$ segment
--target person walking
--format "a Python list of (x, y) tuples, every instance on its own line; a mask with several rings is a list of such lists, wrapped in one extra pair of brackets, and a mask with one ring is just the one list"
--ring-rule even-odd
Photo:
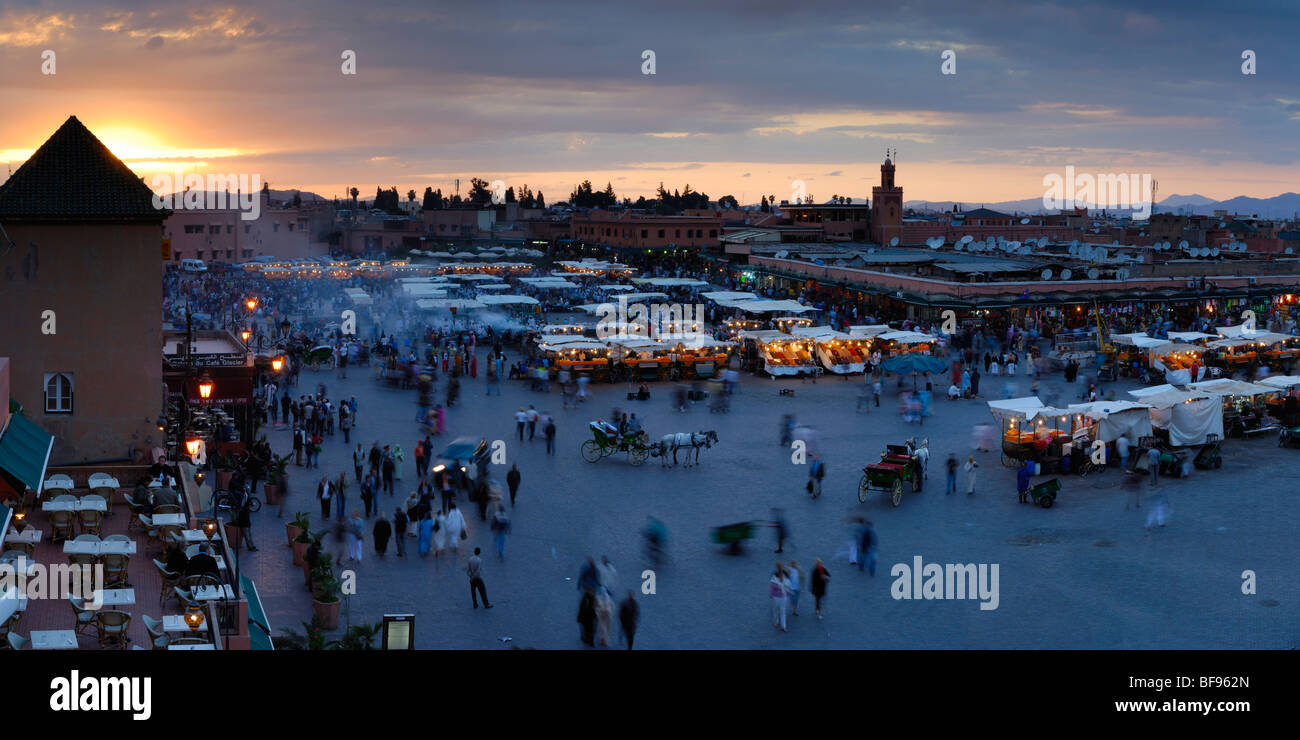
[(346, 544), (346, 555), (342, 562), (349, 560), (360, 562), (361, 558), (361, 537), (363, 533), (362, 521), (359, 512), (353, 510), (352, 517), (345, 523), (340, 523)]
[(612, 623), (615, 606), (612, 598), (608, 591), (602, 586), (596, 590), (596, 599), (595, 603), (597, 639), (601, 647), (608, 647), (613, 641)]
[(302, 458), (303, 450), (305, 446), (303, 433), (300, 427), (295, 424), (293, 428), (293, 450), (295, 458), (295, 466), (302, 466)]
[(633, 643), (639, 619), (639, 605), (635, 598), (635, 593), (633, 589), (628, 589), (626, 597), (619, 606), (619, 620), (623, 637), (629, 650), (633, 650)]
[(859, 533), (858, 552), (858, 561), (859, 571), (868, 570), (874, 578), (877, 559), (877, 539), (872, 524), (869, 520), (864, 520)]
[(507, 473), (507, 479), (512, 509), (515, 505), (517, 492), (521, 478), (521, 474), (517, 469), (517, 465), (512, 464), (511, 470)]
[(520, 441), (524, 441), (524, 432), (528, 417), (528, 413), (521, 406), (515, 414), (516, 423), (518, 436)]
[(504, 559), (504, 551), (506, 536), (509, 532), (510, 528), (510, 521), (503, 503), (498, 502), (494, 505), (494, 509), (490, 524), (490, 528), (493, 534), (495, 544), (500, 559)]
[(420, 557), (425, 557), (429, 552), (433, 543), (435, 522), (430, 511), (426, 510), (421, 513), (421, 517), (417, 525), (418, 533), (417, 547)]
[(399, 482), (402, 480), (404, 464), (404, 454), (400, 445), (394, 445), (392, 456), (394, 468), (393, 479)]
[(416, 473), (417, 479), (423, 480), (425, 473), (425, 465), (426, 455), (424, 441), (420, 439), (417, 443), (414, 450)]
[(340, 405), (340, 413), (339, 426), (344, 436), (345, 444), (350, 444), (350, 432), (352, 425), (350, 415), (343, 411), (346, 407), (346, 405)]
[(363, 469), (366, 457), (363, 451), (361, 443), (358, 443), (355, 450), (352, 454), (354, 467), (354, 480), (358, 482), (363, 481)]
[(391, 496), (395, 495), (394, 492), (394, 484), (396, 465), (394, 456), (390, 448), (386, 445), (383, 453), (381, 465), (383, 490)]
[(774, 627), (780, 628), (783, 632), (787, 631), (786, 620), (786, 611), (788, 603), (788, 594), (789, 582), (785, 574), (784, 566), (778, 561), (769, 582), (769, 594), (771, 601), (771, 614)]
[(1028, 495), (1030, 484), (1030, 461), (1024, 461), (1021, 465), (1017, 472), (1017, 490), (1020, 503), (1025, 503), (1028, 499)]
[(409, 522), (408, 517), (401, 507), (396, 507), (394, 511), (392, 531), (396, 546), (397, 557), (405, 557), (405, 541), (407, 537)]
[(453, 501), (446, 516), (442, 529), (445, 530), (446, 545), (453, 553), (458, 551), (458, 545), (461, 540), (467, 538), (467, 526), (465, 518)]
[(478, 609), (478, 600), (481, 595), (485, 610), (492, 608), (487, 596), (484, 582), (482, 577), (483, 565), (480, 555), (481, 549), (476, 547), (473, 554), (467, 561), (466, 571), (469, 581), (471, 596), (474, 608)]
[(321, 481), (318, 485), (317, 495), (321, 508), (321, 515), (324, 520), (328, 521), (330, 517), (331, 500), (333, 496), (332, 485), (326, 475), (322, 475)]
[(783, 514), (783, 510), (779, 508), (772, 508), (772, 519), (769, 526), (774, 527), (778, 546), (775, 552), (779, 554), (783, 552), (784, 541), (788, 536), (788, 526)]
[(387, 547), (389, 540), (393, 533), (391, 525), (381, 512), (378, 517), (373, 527), (372, 532), (374, 540), (374, 548), (377, 555), (381, 558), (385, 557)]
[(814, 454), (811, 462), (809, 466), (809, 481), (807, 485), (807, 489), (813, 499), (819, 498), (821, 493), (822, 483), (825, 473), (825, 467), (818, 454)]
[(968, 496), (973, 494), (976, 481), (976, 471), (979, 466), (975, 461), (973, 456), (969, 456), (964, 468), (966, 473), (967, 481), (967, 490)]
[(815, 611), (818, 619), (822, 619), (822, 600), (825, 598), (830, 575), (822, 560), (819, 557), (815, 562), (814, 570), (812, 576), (812, 584), (811, 588), (815, 601)]
[(539, 415), (534, 406), (530, 404), (526, 413), (526, 417), (528, 436), (528, 440), (531, 441), (534, 439), (538, 419)]
[(546, 442), (546, 450), (547, 454), (553, 455), (555, 447), (556, 427), (553, 419), (548, 414), (544, 427), (544, 434)]
[(363, 501), (363, 506), (365, 517), (370, 518), (372, 511), (372, 507), (376, 508), (375, 503), (376, 496), (374, 489), (374, 474), (373, 472), (366, 475), (361, 485), (361, 489), (360, 494)]
[(1161, 454), (1157, 448), (1152, 447), (1148, 453), (1148, 461), (1151, 472), (1151, 484), (1153, 487), (1157, 485)]
[(250, 552), (256, 552), (258, 548), (254, 544), (251, 533), (251, 496), (244, 495), (241, 499), (236, 516), (236, 524), (240, 533), (240, 544), (247, 543), (247, 550)]
[(958, 462), (954, 454), (950, 453), (945, 464), (947, 476), (946, 487), (946, 495), (955, 493), (957, 486), (956, 482), (957, 478)]
[(794, 617), (798, 615), (797, 609), (799, 596), (804, 574), (795, 560), (790, 560), (787, 569), (787, 575), (789, 583), (789, 592), (791, 613)]
[(590, 647), (594, 646), (596, 618), (596, 600), (594, 588), (585, 588), (580, 602), (576, 621), (580, 624), (580, 638), (584, 644)]

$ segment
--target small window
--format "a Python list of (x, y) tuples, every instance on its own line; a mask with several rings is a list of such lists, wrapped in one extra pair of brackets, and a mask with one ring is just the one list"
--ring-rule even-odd
[(658, 238), (660, 238), (661, 239), (665, 237), (665, 230), (663, 229), (659, 229), (658, 232)]
[(648, 238), (648, 229), (642, 229), (640, 235), (642, 239), (644, 239)]
[(244, 233), (246, 234), (250, 233), (251, 227), (250, 225), (245, 225), (244, 228)]
[(717, 230), (712, 228), (709, 232), (710, 239), (711, 238), (716, 238), (718, 234)]
[(45, 412), (55, 414), (71, 414), (73, 410), (73, 382), (71, 373), (47, 373), (44, 377)]
[(227, 225), (226, 228), (226, 233), (229, 234), (233, 233), (233, 225)]

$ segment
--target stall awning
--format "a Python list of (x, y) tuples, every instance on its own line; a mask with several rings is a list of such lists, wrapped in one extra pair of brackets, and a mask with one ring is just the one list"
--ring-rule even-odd
[(250, 638), (250, 646), (252, 650), (274, 650), (269, 622), (267, 618), (257, 590), (252, 580), (246, 576), (240, 575), (241, 591), (248, 603), (248, 622)]
[(0, 431), (0, 473), (13, 484), (20, 493), (26, 486), (39, 493), (43, 484), (54, 438), (24, 416), (12, 415), (6, 429)]

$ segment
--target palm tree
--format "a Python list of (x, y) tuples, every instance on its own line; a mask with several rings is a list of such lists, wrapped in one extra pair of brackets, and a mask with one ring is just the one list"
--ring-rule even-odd
[(357, 205), (357, 198), (359, 194), (359, 190), (355, 187), (351, 187), (348, 191), (352, 198), (353, 204), (353, 208), (355, 209)]

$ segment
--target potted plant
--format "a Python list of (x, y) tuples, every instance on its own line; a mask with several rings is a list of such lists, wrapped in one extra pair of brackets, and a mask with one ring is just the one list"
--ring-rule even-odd
[(288, 541), (291, 546), (296, 541), (299, 534), (308, 529), (309, 523), (309, 514), (306, 512), (297, 512), (292, 521), (285, 524)]
[(293, 552), (293, 563), (296, 565), (305, 565), (305, 555), (313, 543), (319, 543), (321, 539), (322, 533), (313, 533), (306, 529), (307, 522), (303, 522), (303, 528), (295, 537), (291, 544)]
[(294, 630), (284, 629), (282, 634), (273, 637), (273, 645), (276, 650), (324, 650), (328, 645), (318, 617), (314, 616), (310, 623), (303, 622), (304, 630), (301, 634)]
[(235, 467), (233, 459), (228, 456), (219, 454), (214, 459), (214, 466), (216, 470), (216, 481), (218, 489), (228, 489), (234, 472)]
[(288, 460), (288, 456), (275, 456), (268, 470), (268, 476), (263, 488), (267, 504), (277, 504), (281, 495), (284, 481), (287, 475), (286, 467)]
[(341, 584), (334, 571), (332, 556), (323, 553), (312, 573), (313, 597), (313, 608), (321, 623), (321, 629), (328, 631), (337, 629), (341, 602)]

